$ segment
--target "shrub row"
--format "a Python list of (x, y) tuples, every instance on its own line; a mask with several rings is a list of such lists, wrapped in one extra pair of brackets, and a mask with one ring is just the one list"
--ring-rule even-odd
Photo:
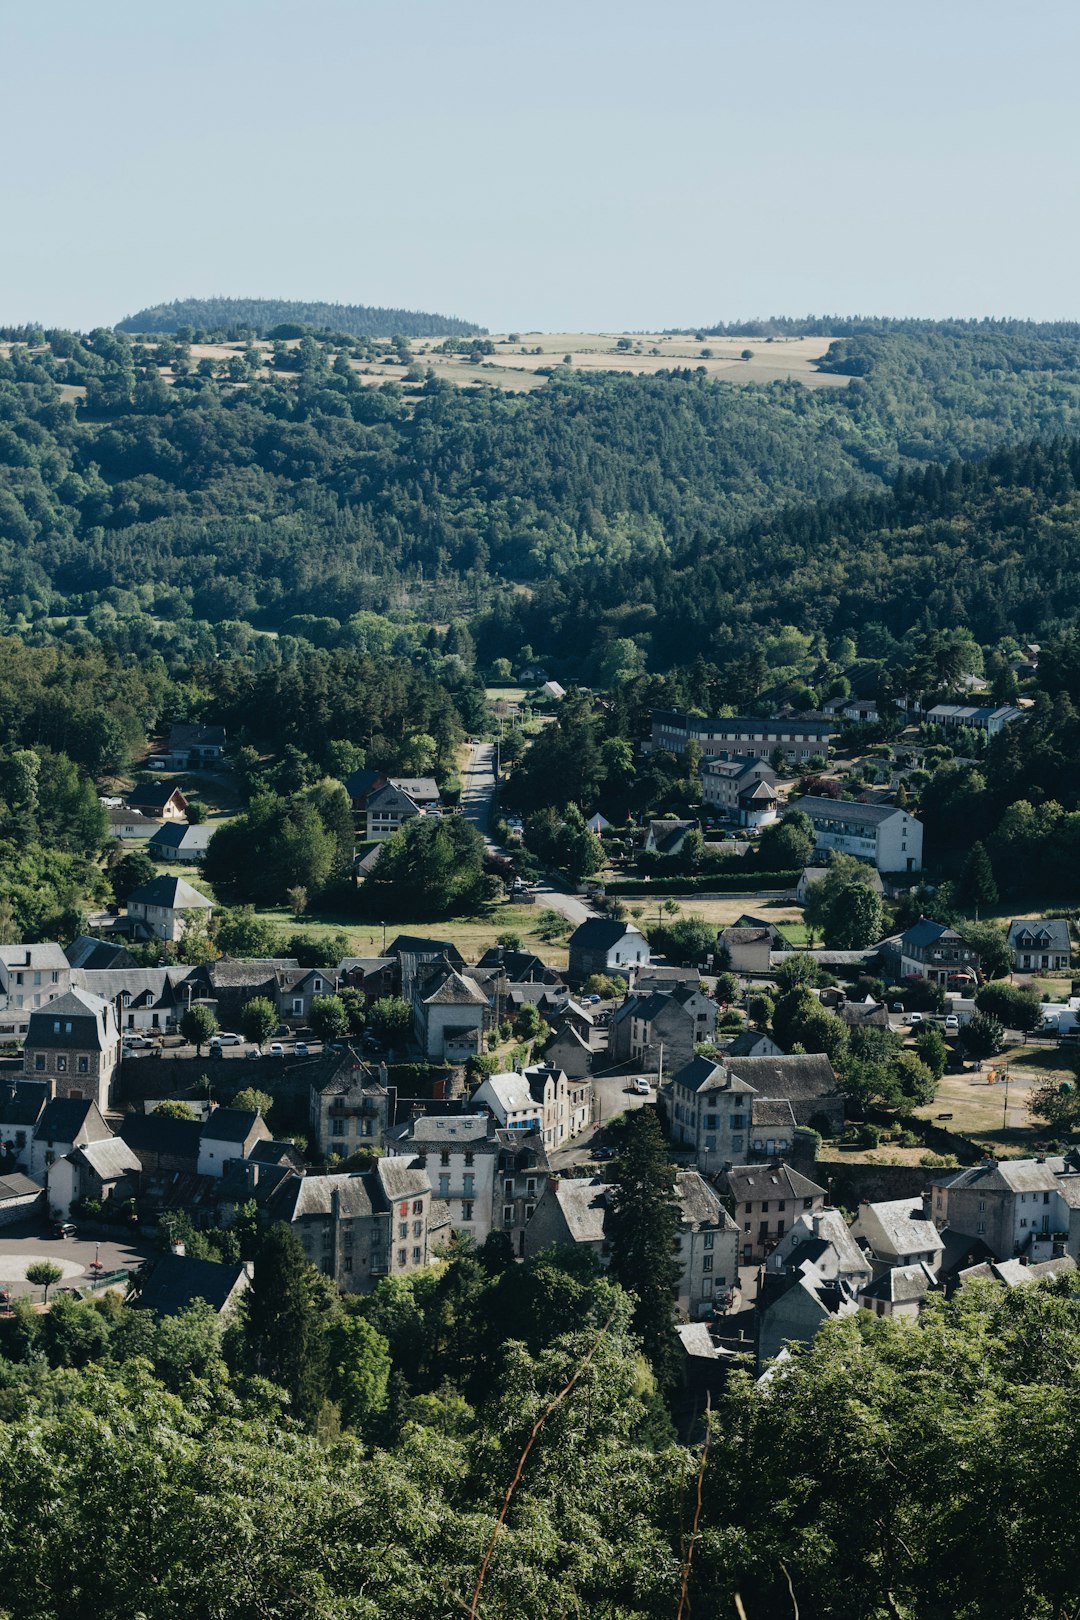
[(706, 893), (756, 892), (793, 889), (801, 876), (800, 869), (774, 872), (722, 873), (648, 880), (614, 879), (603, 886), (608, 896), (632, 895), (636, 897)]

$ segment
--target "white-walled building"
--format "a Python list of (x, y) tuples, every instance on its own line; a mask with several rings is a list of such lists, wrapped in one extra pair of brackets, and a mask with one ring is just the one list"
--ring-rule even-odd
[(821, 853), (833, 850), (866, 860), (880, 872), (897, 873), (922, 871), (923, 830), (922, 823), (898, 806), (866, 804), (811, 796), (790, 801), (789, 808), (806, 814), (814, 824), (816, 850)]

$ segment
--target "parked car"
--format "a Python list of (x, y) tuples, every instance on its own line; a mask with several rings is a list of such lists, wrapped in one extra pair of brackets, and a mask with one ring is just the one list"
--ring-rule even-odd
[(299, 1057), (305, 1057), (309, 1055), (310, 1048), (306, 1042), (302, 1041), (297, 1041), (295, 1045), (295, 1055)]
[(903, 1014), (904, 1010), (904, 1004), (901, 1002), (894, 1002), (891, 1006), (891, 1012), (895, 1014)]
[(944, 1028), (947, 1033), (958, 1033), (960, 1028), (959, 1016), (955, 1014), (947, 1014), (944, 1020)]
[(243, 1037), (239, 1034), (232, 1032), (219, 1032), (211, 1038), (210, 1045), (227, 1046), (238, 1046), (243, 1044)]
[(258, 1046), (252, 1046), (245, 1054), (246, 1058), (250, 1060), (252, 1059), (259, 1060), (263, 1055)]
[(273, 1041), (269, 1048), (269, 1057), (274, 1058), (283, 1059), (285, 1054), (283, 1045), (278, 1041)]
[(135, 1033), (127, 1033), (122, 1038), (122, 1046), (124, 1051), (136, 1051), (153, 1049), (161, 1044), (156, 1038)]
[(923, 1021), (923, 1015), (918, 1012), (912, 1012), (908, 1018), (908, 1023), (912, 1026), (919, 1024)]
[(74, 1238), (77, 1234), (77, 1228), (74, 1223), (61, 1221), (54, 1224), (53, 1231), (53, 1236), (61, 1238)]
[(638, 1094), (642, 1095), (651, 1096), (652, 1092), (652, 1088), (649, 1082), (643, 1078), (636, 1078), (633, 1083), (633, 1091)]

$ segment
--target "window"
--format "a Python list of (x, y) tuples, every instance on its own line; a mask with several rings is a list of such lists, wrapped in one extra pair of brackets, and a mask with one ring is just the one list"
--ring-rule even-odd
[(803, 1201), (803, 1207), (808, 1210), (813, 1208), (813, 1198), (805, 1198)]
[(447, 1167), (450, 1163), (450, 1157), (449, 1150), (444, 1149), (440, 1151), (440, 1164)]
[(709, 1255), (704, 1255), (702, 1263), (702, 1268), (703, 1272), (711, 1272), (713, 1265), (713, 1256)]
[(526, 1180), (526, 1196), (531, 1198), (535, 1196), (536, 1190), (536, 1177), (528, 1177)]
[(464, 1155), (464, 1162), (466, 1166), (472, 1166), (474, 1162), (474, 1155), (471, 1150), (467, 1150)]
[[(986, 1209), (986, 1203), (985, 1199), (980, 1199), (977, 1205), (978, 1213), (984, 1213)], [(939, 1193), (939, 1202), (942, 1201)]]
[(438, 1195), (441, 1199), (445, 1199), (449, 1197), (449, 1184), (450, 1178), (448, 1173), (439, 1175), (439, 1180)]
[(713, 1288), (713, 1280), (710, 1276), (702, 1279), (702, 1294), (705, 1296), (711, 1296)]
[(526, 1204), (524, 1210), (524, 1214), (526, 1221), (530, 1219), (535, 1211), (535, 1204)]
[(785, 1210), (786, 1206), (786, 1201), (781, 1199), (778, 1203), (778, 1209), (781, 1213)]
[(419, 1264), (422, 1259), (422, 1251), (420, 1247), (414, 1247), (412, 1251), (413, 1264)]
[(514, 1211), (512, 1203), (503, 1205), (503, 1224), (509, 1226), (513, 1224)]
[(513, 1180), (507, 1177), (504, 1181), (504, 1196), (508, 1198), (512, 1198), (514, 1189), (513, 1186)]
[(61, 1029), (61, 1025), (59, 1020), (55, 1020), (53, 1024), (53, 1034), (59, 1034)]
[(63, 1055), (58, 1055), (56, 1062), (57, 1072), (65, 1072), (67, 1068), (67, 1058)]
[(704, 1235), (703, 1245), (706, 1250), (711, 1250), (714, 1246), (714, 1241), (715, 1235), (709, 1232)]
[(345, 1134), (345, 1120), (336, 1117), (332, 1122), (332, 1135), (337, 1136), (341, 1136)]
[(44, 1055), (36, 1054), (34, 1063), (35, 1071), (40, 1072), (45, 1070), (46, 1062)]
[(424, 1210), (423, 1199), (417, 1199), (413, 1201), (412, 1211), (414, 1215), (422, 1215)]
[(977, 1223), (977, 1234), (980, 1235), (984, 1234), (986, 1230), (986, 1224), (983, 1220)]
[(347, 1273), (351, 1272), (353, 1268), (353, 1260), (350, 1255), (343, 1260), (343, 1271)]
[(409, 1226), (407, 1221), (403, 1221), (399, 1223), (399, 1238), (407, 1238), (409, 1234)]
[(418, 1238), (423, 1236), (423, 1224), (422, 1220), (416, 1220), (413, 1224), (413, 1235)]
[(84, 1074), (88, 1073), (89, 1065), (88, 1057), (80, 1056), (77, 1061), (77, 1066), (79, 1074)]
[(462, 1203), (462, 1211), (461, 1216), (462, 1222), (467, 1223), (473, 1221), (473, 1203), (467, 1201)]
[(738, 1113), (731, 1116), (731, 1128), (734, 1130), (742, 1130), (745, 1128), (746, 1118), (744, 1114)]
[(467, 1197), (473, 1197), (475, 1190), (474, 1184), (475, 1180), (474, 1174), (465, 1174), (463, 1178), (463, 1194)]
[(404, 1266), (407, 1264), (407, 1249), (398, 1249), (398, 1261), (399, 1265)]
[(748, 1235), (751, 1231), (751, 1222), (747, 1220), (744, 1224), (744, 1233)]
[(292, 1011), (294, 1015), (302, 1015), (304, 1010), (302, 998), (293, 998), (292, 1005)]

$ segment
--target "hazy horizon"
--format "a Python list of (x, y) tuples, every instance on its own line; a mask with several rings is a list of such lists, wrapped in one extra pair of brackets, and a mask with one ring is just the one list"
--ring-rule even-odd
[(61, 0), (46, 8), (9, 7), (0, 20), (7, 74), (0, 123), (12, 161), (0, 182), (8, 233), (0, 273), (0, 324), (110, 325), (145, 306), (193, 296), (279, 297), (412, 308), (476, 321), (494, 331), (649, 331), (790, 313), (1080, 319), (1071, 269), (1080, 241), (1075, 207), (1080, 117), (1074, 90), (1080, 11), (1054, 0), (1023, 16), (1001, 0), (959, 0), (947, 9), (916, 0), (901, 13), (840, 0), (817, 9), (679, 0), (662, 13), (638, 0), (599, 0), (585, 8), (554, 0), (539, 15), (480, 0), (417, 0), (407, 9), (378, 0), (192, 0), (181, 14), (120, 0), (96, 9)]

